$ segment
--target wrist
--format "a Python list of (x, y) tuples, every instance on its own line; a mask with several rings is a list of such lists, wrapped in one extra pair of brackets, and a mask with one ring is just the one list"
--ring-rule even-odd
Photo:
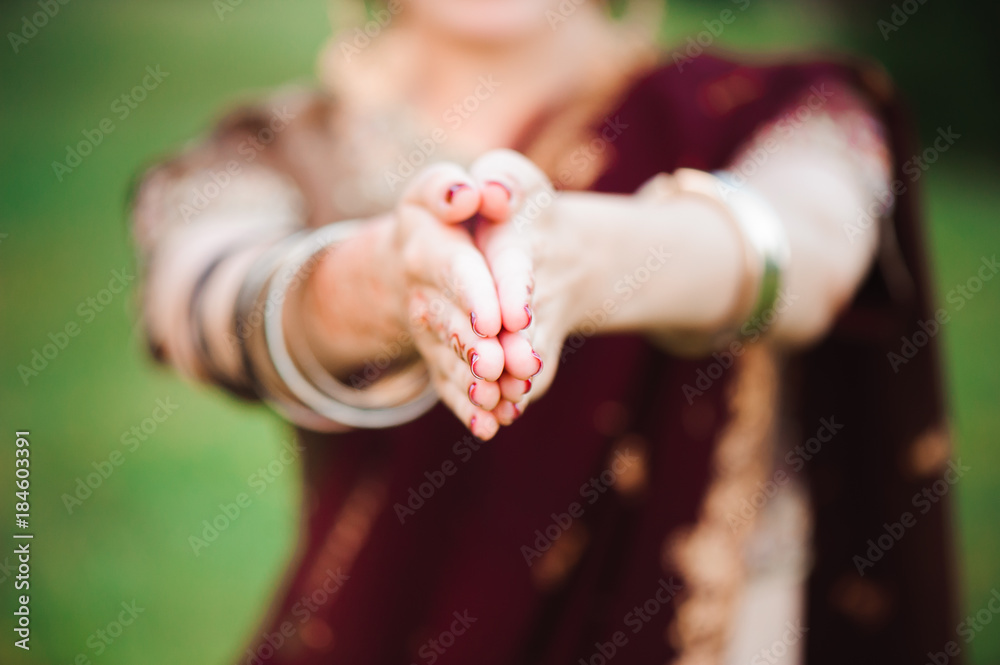
[[(365, 289), (352, 290), (350, 281), (365, 280), (365, 274), (351, 269), (357, 264), (337, 256), (337, 250), (363, 234), (366, 225), (358, 219), (326, 226), (288, 238), (290, 246), (278, 255), (263, 284), (246, 283), (243, 293), (254, 294), (254, 307), (260, 306), (263, 316), (263, 330), (249, 339), (262, 362), (253, 364), (256, 391), (290, 419), (303, 427), (325, 431), (344, 425), (363, 427), (386, 427), (413, 419), (432, 405), (438, 399), (422, 368), (413, 364), (384, 384), (378, 376), (369, 376), (370, 362), (365, 362), (364, 372), (353, 375), (345, 382), (337, 377), (375, 356), (372, 346), (379, 338), (359, 328), (373, 323), (358, 314), (368, 312), (344, 295), (365, 296)], [(323, 282), (331, 269), (324, 266), (336, 266), (333, 277), (347, 277), (348, 281)], [(363, 259), (371, 257), (359, 249), (367, 246), (360, 242), (354, 248)], [(390, 353), (389, 364), (400, 355), (389, 351), (383, 346), (377, 352)], [(304, 302), (304, 298), (321, 299), (326, 307)], [(325, 321), (322, 316), (332, 311), (341, 315)], [(328, 352), (326, 365), (315, 351)], [(375, 382), (381, 387), (368, 389)]]
[(556, 201), (553, 217), (553, 241), (546, 244), (550, 249), (552, 264), (562, 270), (556, 283), (561, 283), (559, 320), (565, 337), (579, 331), (589, 336), (610, 327), (620, 307), (615, 287), (621, 276), (622, 266), (631, 250), (621, 224), (627, 210), (621, 206), (628, 204), (628, 197), (580, 192), (562, 193)]
[(290, 329), (299, 329), (305, 342), (321, 364), (334, 374), (352, 370), (379, 354), (385, 346), (399, 343), (406, 330), (406, 309), (401, 286), (402, 278), (395, 255), (391, 218), (380, 218), (366, 222), (358, 235), (324, 253), (313, 270), (304, 281), (300, 297), (290, 302), (286, 326)]
[(380, 306), (377, 316), (381, 321), (380, 326), (394, 339), (401, 333), (409, 333), (409, 304), (407, 296), (406, 281), (395, 219), (392, 215), (371, 220), (369, 242), (371, 250), (359, 264), (359, 268), (364, 270), (370, 285), (370, 290), (366, 297), (375, 299)]
[(573, 276), (568, 315), (573, 328), (589, 334), (596, 330), (611, 332), (637, 332), (660, 335), (711, 335), (727, 324), (738, 304), (740, 287), (744, 282), (745, 264), (738, 235), (721, 207), (703, 197), (681, 193), (659, 197), (574, 193), (562, 198), (557, 217), (566, 226), (558, 237), (572, 239), (569, 248), (580, 255), (575, 264), (583, 273)]

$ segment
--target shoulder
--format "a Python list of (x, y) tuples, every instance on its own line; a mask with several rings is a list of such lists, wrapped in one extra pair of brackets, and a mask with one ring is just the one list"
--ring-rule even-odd
[(333, 138), (338, 105), (335, 99), (322, 91), (300, 87), (286, 87), (277, 90), (263, 98), (239, 105), (226, 113), (217, 121), (207, 140), (222, 145), (236, 143), (243, 146), (245, 156), (254, 151), (262, 151), (265, 147), (273, 145), (279, 148), (298, 135), (309, 135), (313, 140)]
[(217, 117), (201, 135), (181, 146), (176, 150), (151, 162), (134, 180), (130, 199), (137, 206), (156, 192), (190, 190), (212, 179), (238, 182), (254, 180), (254, 175), (271, 172), (292, 180), (299, 179), (298, 166), (303, 151), (315, 153), (317, 163), (331, 153), (330, 146), (336, 144), (337, 104), (333, 98), (321, 91), (300, 87), (283, 87), (258, 98), (240, 102)]
[(791, 98), (825, 80), (837, 80), (848, 84), (863, 85), (862, 80), (882, 71), (873, 64), (838, 56), (813, 57), (797, 55), (780, 57), (714, 52), (691, 57), (681, 51), (665, 52), (659, 65), (642, 78), (632, 90), (647, 101), (658, 100), (662, 103), (680, 105), (687, 111), (709, 117), (723, 117), (745, 109), (750, 109)]
[(891, 86), (880, 68), (839, 56), (811, 57), (767, 57), (715, 52), (694, 56), (666, 51), (657, 64), (638, 77), (622, 96), (612, 117), (623, 126), (630, 127), (615, 142), (616, 159), (598, 186), (609, 191), (630, 191), (653, 175), (683, 167), (711, 170), (724, 167), (738, 149), (760, 129), (806, 101), (809, 114), (836, 104), (838, 91), (862, 90), (862, 97), (873, 98), (871, 90), (882, 89), (881, 97), (891, 96)]

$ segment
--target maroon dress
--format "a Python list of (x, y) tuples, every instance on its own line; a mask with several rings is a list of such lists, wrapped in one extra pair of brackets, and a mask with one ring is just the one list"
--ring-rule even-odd
[[(441, 404), (418, 420), (396, 428), (325, 435), (303, 432), (306, 518), (299, 552), (270, 615), (239, 663), (454, 664), (600, 663), (611, 658), (619, 665), (668, 662), (674, 655), (671, 625), (688, 583), (666, 555), (672, 537), (698, 520), (713, 471), (713, 451), (730, 414), (727, 396), (737, 372), (725, 371), (692, 400), (683, 391), (717, 360), (679, 360), (637, 336), (571, 337), (548, 395), (489, 443), (477, 442)], [(907, 509), (914, 494), (941, 476), (940, 464), (928, 470), (908, 461), (945, 430), (936, 342), (932, 340), (902, 367), (886, 360), (931, 315), (916, 188), (897, 166), (897, 177), (906, 181), (892, 221), (899, 252), (894, 276), (880, 260), (828, 337), (784, 366), (782, 408), (805, 430), (831, 415), (846, 428), (804, 468), (814, 512), (813, 562), (805, 617), (807, 662), (918, 662), (954, 638), (948, 501), (936, 503), (878, 564), (859, 573), (855, 557)], [(823, 81), (840, 81), (867, 95), (893, 133), (891, 147), (900, 164), (910, 152), (905, 121), (883, 76), (873, 67), (823, 63), (758, 67), (707, 56), (657, 68), (632, 85), (612, 115), (624, 129), (612, 144), (608, 166), (591, 189), (630, 194), (652, 175), (683, 168), (722, 169), (751, 133)]]

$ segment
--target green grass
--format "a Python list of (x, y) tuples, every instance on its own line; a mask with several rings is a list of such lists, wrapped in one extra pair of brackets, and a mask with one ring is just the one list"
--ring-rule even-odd
[[(80, 303), (99, 294), (115, 270), (132, 263), (123, 203), (128, 183), (144, 164), (197, 134), (233, 99), (291, 80), (310, 80), (317, 51), (328, 33), (325, 1), (275, 3), (243, 2), (221, 22), (207, 0), (118, 2), (69, 2), (16, 56), (8, 50), (0, 57), (2, 161), (0, 243), (0, 417), (4, 441), (0, 496), (10, 497), (11, 432), (30, 427), (32, 445), (33, 649), (29, 655), (14, 650), (6, 636), (0, 647), (0, 662), (70, 663), (80, 652), (104, 663), (226, 663), (248, 637), (293, 550), (300, 488), (292, 468), (259, 496), (247, 487), (247, 476), (276, 458), (286, 430), (266, 411), (239, 405), (210, 390), (192, 387), (146, 361), (134, 313), (134, 293), (119, 294), (89, 323), (77, 312)], [(1000, 489), (994, 472), (1000, 457), (991, 435), (1000, 425), (996, 402), (1000, 356), (991, 332), (1000, 320), (1000, 283), (990, 284), (946, 327), (944, 337), (959, 454), (973, 469), (958, 490), (967, 607), (977, 609), (999, 583)], [(944, 157), (927, 175), (932, 237), (940, 293), (970, 276), (980, 258), (1000, 249), (995, 167), (974, 160), (972, 137)], [(771, 4), (754, 5), (717, 43), (745, 47), (838, 42), (844, 27)], [(65, 147), (108, 116), (113, 100), (141, 81), (147, 64), (171, 73), (62, 183), (57, 181), (50, 162), (64, 159)], [(241, 492), (252, 494), (252, 504), (197, 557), (187, 539)], [(16, 369), (69, 322), (80, 323), (80, 333), (26, 386)], [(60, 498), (115, 450), (123, 451), (123, 463), (70, 515)], [(121, 603), (134, 601), (145, 611), (99, 657), (86, 641), (118, 616)], [(151, 415), (158, 398), (180, 405), (133, 453), (122, 444), (122, 434)], [(672, 3), (669, 36), (680, 41), (714, 14)], [(1000, 632), (986, 631), (972, 644), (975, 663), (1000, 660)], [(6, 35), (35, 5), (9, 2), (1, 24)], [(14, 580), (2, 580), (2, 633), (9, 636)]]
[[(958, 506), (965, 609), (970, 615), (984, 607), (994, 589), (1000, 589), (1000, 529), (1000, 480), (996, 471), (1000, 466), (1000, 451), (995, 444), (1000, 425), (997, 398), (1000, 393), (1000, 377), (995, 369), (1000, 365), (1000, 354), (996, 341), (996, 329), (1000, 319), (1000, 282), (991, 281), (960, 311), (954, 313), (943, 334), (956, 453), (972, 469), (958, 487)], [(934, 250), (939, 295), (944, 298), (951, 289), (973, 277), (983, 258), (1000, 255), (1000, 225), (996, 217), (1000, 206), (1000, 194), (992, 183), (998, 170), (972, 160), (953, 165), (942, 163), (939, 171), (929, 172), (930, 239)], [(973, 663), (1000, 663), (1000, 633), (990, 626), (971, 643)]]
[[(15, 56), (3, 56), (3, 215), (1, 251), (3, 348), (0, 352), (3, 432), (29, 427), (32, 433), (32, 482), (34, 647), (26, 663), (69, 663), (80, 653), (105, 663), (228, 663), (259, 619), (294, 544), (299, 498), (295, 473), (288, 471), (258, 497), (247, 485), (247, 476), (276, 458), (285, 429), (265, 410), (240, 406), (214, 392), (188, 386), (146, 360), (134, 313), (134, 293), (119, 294), (89, 323), (76, 311), (81, 302), (100, 293), (114, 270), (133, 263), (124, 211), (126, 186), (143, 165), (198, 133), (239, 93), (247, 94), (294, 79), (309, 80), (318, 46), (328, 34), (323, 2), (299, 3), (292, 12), (278, 5), (240, 6), (221, 23), (209, 2), (156, 3), (104, 2), (99, 7), (70, 3)], [(107, 116), (117, 127), (74, 171), (58, 182), (49, 164)], [(25, 386), (15, 368), (48, 342), (47, 335), (75, 320), (81, 333)], [(197, 557), (187, 540), (241, 492), (250, 493), (254, 502)], [(121, 450), (125, 461), (70, 515), (60, 498), (114, 450)], [(123, 121), (111, 111), (112, 102), (142, 80), (146, 66), (159, 64), (170, 75)], [(99, 657), (87, 639), (118, 617), (121, 602), (134, 600), (145, 611)], [(120, 441), (122, 434), (151, 415), (158, 398), (169, 398), (179, 408), (132, 453)], [(2, 581), (4, 634), (9, 636), (12, 580)], [(1, 662), (26, 662), (5, 637), (0, 652)], [(3, 32), (31, 6), (23, 3), (10, 9)], [(9, 473), (4, 472), (0, 487), (10, 497)]]

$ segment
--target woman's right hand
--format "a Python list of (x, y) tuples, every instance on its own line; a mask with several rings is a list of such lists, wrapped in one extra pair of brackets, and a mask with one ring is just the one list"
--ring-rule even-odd
[(497, 338), (503, 324), (496, 286), (485, 259), (461, 223), (477, 214), (483, 201), (481, 189), (463, 168), (452, 164), (436, 164), (427, 168), (411, 182), (393, 213), (370, 222), (360, 236), (342, 244), (324, 256), (306, 281), (301, 314), (309, 344), (326, 365), (343, 368), (371, 358), (357, 355), (388, 344), (409, 340), (425, 361), (440, 398), (479, 439), (491, 439), (500, 427), (493, 411), (502, 396), (497, 381), (504, 370), (504, 352)]

